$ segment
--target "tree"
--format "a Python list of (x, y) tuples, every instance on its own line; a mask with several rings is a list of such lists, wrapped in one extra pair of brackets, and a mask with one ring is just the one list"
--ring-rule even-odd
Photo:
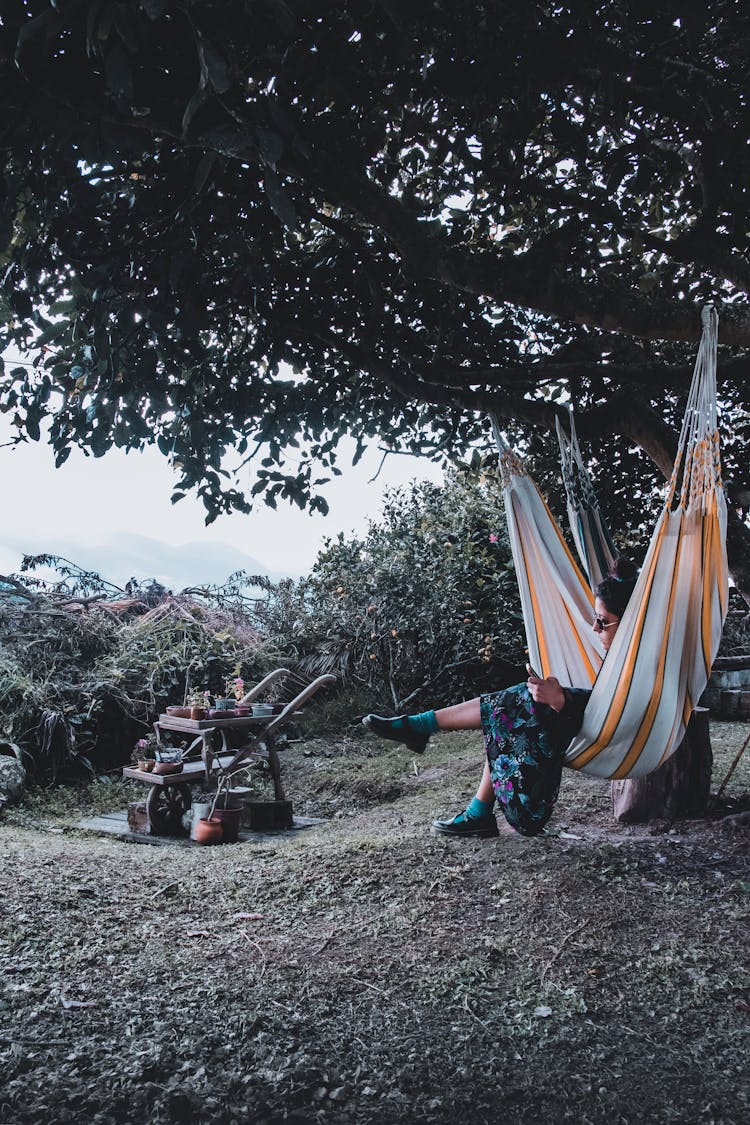
[[(246, 510), (253, 495), (326, 510), (321, 488), (337, 467), (338, 439), (353, 434), (359, 451), (376, 437), (386, 449), (444, 457), (486, 438), (485, 411), (544, 436), (570, 396), (595, 460), (613, 474), (634, 444), (668, 474), (705, 300), (719, 305), (727, 477), (732, 503), (729, 549), (734, 577), (750, 599), (748, 412), (750, 150), (745, 88), (750, 18), (733, 0), (691, 6), (605, 0), (596, 4), (425, 3), (198, 0), (18, 0), (5, 4), (0, 37), (5, 172), (0, 197), (4, 343), (34, 349), (33, 365), (10, 368), (3, 380), (0, 408), (11, 413), (20, 439), (39, 439), (45, 418), (58, 464), (77, 444), (97, 455), (154, 441), (182, 474), (174, 498), (197, 486), (211, 518), (221, 511)], [(221, 464), (227, 449), (256, 470), (250, 494)]]
[(521, 608), (495, 468), (484, 474), (478, 465), (451, 472), (444, 485), (416, 484), (387, 494), (382, 515), (363, 538), (330, 540), (321, 552), (309, 577), (301, 582), (302, 601), (293, 631), (308, 655), (299, 664), (312, 675), (334, 671), (349, 685), (367, 690), (371, 705), (399, 711), (444, 703), (517, 682), (524, 674), (525, 654)]

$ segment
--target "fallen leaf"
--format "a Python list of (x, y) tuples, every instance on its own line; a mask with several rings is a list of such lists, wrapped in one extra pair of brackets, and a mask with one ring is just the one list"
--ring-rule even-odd
[(62, 995), (60, 997), (60, 1002), (64, 1010), (91, 1008), (99, 1005), (97, 1001), (81, 1001), (70, 999)]
[(533, 1016), (539, 1018), (546, 1018), (552, 1015), (552, 1010), (549, 1006), (541, 1005), (534, 1009)]
[(210, 935), (209, 931), (205, 930), (195, 930), (193, 931), (189, 931), (186, 936), (189, 938), (198, 937), (209, 937)]

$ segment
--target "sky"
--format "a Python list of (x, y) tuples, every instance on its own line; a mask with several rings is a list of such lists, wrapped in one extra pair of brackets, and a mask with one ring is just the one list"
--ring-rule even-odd
[[(281, 501), (276, 512), (260, 502), (250, 515), (221, 516), (206, 528), (203, 504), (190, 494), (174, 506), (169, 499), (177, 479), (164, 456), (153, 446), (141, 453), (112, 450), (97, 460), (74, 449), (65, 465), (55, 469), (52, 449), (42, 441), (9, 448), (6, 444), (11, 430), (6, 416), (0, 416), (0, 575), (18, 570), (22, 553), (67, 553), (70, 558), (70, 544), (115, 547), (129, 536), (143, 536), (171, 546), (194, 543), (216, 544), (220, 559), (222, 543), (246, 553), (274, 574), (301, 575), (309, 571), (325, 538), (343, 532), (347, 535), (366, 531), (368, 517), (378, 519), (384, 490), (416, 479), (441, 481), (443, 472), (427, 460), (391, 455), (374, 482), (383, 455), (374, 444), (354, 469), (342, 455), (338, 463), (344, 474), (322, 490), (330, 506), (329, 516), (311, 515)], [(206, 576), (196, 572), (191, 582), (206, 581)], [(119, 583), (128, 576), (104, 574)], [(151, 578), (152, 574), (138, 574), (139, 579)], [(253, 479), (248, 475), (246, 480), (248, 491)]]

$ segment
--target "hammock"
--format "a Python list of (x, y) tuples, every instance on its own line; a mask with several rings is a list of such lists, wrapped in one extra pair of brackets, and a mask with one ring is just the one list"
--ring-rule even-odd
[[(526, 628), (529, 662), (543, 676), (555, 675), (564, 686), (593, 687), (582, 726), (566, 751), (566, 765), (597, 776), (617, 779), (644, 775), (659, 767), (680, 744), (691, 713), (707, 683), (720, 640), (727, 607), (726, 504), (721, 481), (716, 403), (716, 366), (717, 314), (712, 308), (703, 312), (703, 331), (672, 476), (667, 488), (664, 505), (632, 597), (606, 659), (592, 627), (594, 596), (544, 500), (520, 461), (503, 440), (495, 418), (492, 422), (499, 447), (505, 506)], [(582, 545), (582, 557), (591, 565), (592, 554)]]
[(590, 587), (594, 589), (608, 574), (617, 552), (606, 524), (603, 518), (590, 476), (583, 461), (577, 437), (573, 412), (570, 408), (569, 420), (570, 438), (566, 434), (557, 417), (556, 428), (561, 457), (561, 470), (566, 493), (569, 524), (579, 558), (587, 574)]

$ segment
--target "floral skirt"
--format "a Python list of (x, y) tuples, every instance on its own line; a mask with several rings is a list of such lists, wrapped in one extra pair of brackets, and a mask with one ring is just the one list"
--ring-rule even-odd
[(480, 700), (482, 725), (487, 756), (495, 795), (508, 823), (521, 834), (531, 836), (541, 833), (552, 814), (559, 790), (565, 749), (581, 724), (584, 707), (590, 693), (581, 689), (568, 689), (568, 702), (560, 715), (543, 705), (535, 704), (524, 682), (499, 692), (482, 696)]

